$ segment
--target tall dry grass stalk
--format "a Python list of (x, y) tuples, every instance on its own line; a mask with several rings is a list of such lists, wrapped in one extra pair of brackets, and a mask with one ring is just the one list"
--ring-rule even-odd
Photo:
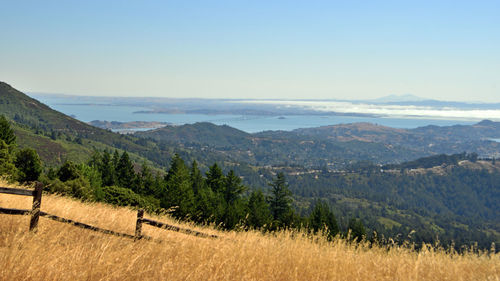
[[(138, 241), (106, 235), (41, 218), (38, 233), (34, 234), (28, 232), (29, 217), (0, 215), (0, 280), (302, 280), (500, 280), (500, 254), (476, 253), (459, 254), (429, 247), (416, 251), (400, 247), (369, 247), (367, 243), (356, 246), (339, 239), (330, 243), (319, 237), (305, 237), (299, 233), (285, 232), (264, 235), (258, 232), (220, 232), (208, 227), (200, 227), (179, 223), (165, 217), (155, 219), (220, 236), (219, 239), (200, 238), (180, 233), (143, 226), (144, 233), (163, 242)], [(121, 232), (134, 233), (136, 212), (127, 208), (118, 208), (98, 203), (83, 203), (64, 197), (43, 194), (42, 210), (57, 215)], [(5, 207), (30, 209), (32, 198), (0, 194), (0, 206)]]

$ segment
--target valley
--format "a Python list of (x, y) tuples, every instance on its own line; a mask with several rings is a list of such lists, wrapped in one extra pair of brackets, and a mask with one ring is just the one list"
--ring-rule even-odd
[[(482, 247), (488, 247), (491, 242), (500, 242), (499, 208), (498, 177), (500, 173), (496, 165), (492, 165), (500, 151), (500, 144), (491, 140), (500, 136), (500, 123), (485, 120), (471, 125), (429, 126), (410, 129), (394, 128), (368, 123), (355, 123), (282, 131), (268, 131), (257, 133), (248, 133), (228, 126), (209, 123), (198, 123), (175, 126), (162, 123), (135, 122), (131, 123), (94, 122), (105, 129), (94, 127), (53, 110), (4, 83), (0, 87), (2, 111), (13, 123), (20, 147), (34, 147), (48, 167), (56, 168), (69, 160), (78, 163), (87, 163), (95, 152), (110, 151), (129, 152), (139, 175), (141, 165), (147, 164), (161, 177), (167, 173), (175, 154), (188, 163), (197, 161), (202, 173), (208, 172), (213, 163), (219, 163), (224, 174), (233, 170), (250, 190), (270, 191), (268, 185), (279, 172), (286, 175), (289, 186), (294, 195), (292, 204), (298, 215), (307, 216), (317, 200), (328, 202), (337, 216), (340, 229), (345, 231), (352, 217), (361, 218), (365, 224), (369, 235), (374, 231), (388, 237), (407, 234), (415, 230), (414, 241), (435, 242), (438, 238), (445, 243), (479, 241)], [(164, 127), (126, 135), (109, 132), (111, 126), (131, 127), (147, 127), (152, 125)]]

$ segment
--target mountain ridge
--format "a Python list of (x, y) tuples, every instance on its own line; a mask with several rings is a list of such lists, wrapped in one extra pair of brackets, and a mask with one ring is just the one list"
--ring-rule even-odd
[[(496, 134), (498, 122), (483, 121), (472, 126), (424, 127), (415, 132), (363, 123), (328, 126), (324, 128), (304, 129), (297, 132), (273, 131), (249, 134), (227, 126), (218, 126), (206, 123), (157, 129), (152, 133), (165, 132), (170, 139), (159, 138), (155, 140), (145, 132), (133, 136), (116, 134), (109, 131), (92, 127), (51, 109), (31, 99), (24, 98), (22, 93), (2, 84), (0, 88), (0, 113), (6, 113), (12, 121), (18, 111), (26, 110), (29, 114), (16, 117), (16, 134), (22, 133), (23, 146), (36, 148), (43, 157), (68, 159), (78, 162), (85, 162), (94, 150), (117, 149), (129, 151), (135, 162), (152, 161), (156, 167), (168, 167), (171, 155), (178, 153), (186, 161), (197, 160), (201, 167), (218, 162), (224, 170), (233, 169), (248, 186), (265, 188), (270, 180), (279, 172), (286, 172), (291, 191), (295, 194), (295, 203), (298, 210), (303, 210), (318, 200), (325, 200), (331, 203), (335, 212), (340, 218), (361, 217), (371, 229), (381, 230), (390, 237), (416, 229), (418, 238), (424, 241), (433, 241), (435, 233), (447, 241), (460, 237), (461, 242), (472, 240), (484, 242), (498, 241), (500, 229), (498, 222), (498, 179), (500, 175), (497, 169), (488, 170), (480, 167), (494, 167), (493, 159), (487, 160), (493, 164), (477, 164), (455, 165), (453, 161), (467, 157), (475, 161), (474, 154), (430, 158), (389, 168), (395, 172), (385, 172), (381, 164), (395, 164), (447, 151), (474, 152), (477, 148), (494, 142), (474, 140)], [(471, 128), (477, 131), (464, 142), (455, 142)], [(420, 164), (439, 167), (435, 169), (418, 169)], [(440, 164), (445, 164), (451, 158), (452, 164), (445, 169), (439, 168)], [(429, 141), (442, 141), (427, 149)], [(408, 144), (410, 148), (397, 145), (397, 141)], [(73, 150), (79, 150), (78, 155), (71, 154)], [(380, 133), (395, 134), (383, 137)], [(42, 141), (47, 143), (37, 147)]]

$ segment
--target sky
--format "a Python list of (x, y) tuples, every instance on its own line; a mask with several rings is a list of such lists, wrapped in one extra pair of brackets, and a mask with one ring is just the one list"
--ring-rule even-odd
[(257, 99), (370, 99), (390, 95), (410, 94), (425, 98), (462, 101), (500, 102), (500, 1), (313, 1), (258, 1), (187, 1), (112, 0), (58, 1), (0, 0), (0, 79), (23, 91), (82, 95), (113, 96), (183, 97)]

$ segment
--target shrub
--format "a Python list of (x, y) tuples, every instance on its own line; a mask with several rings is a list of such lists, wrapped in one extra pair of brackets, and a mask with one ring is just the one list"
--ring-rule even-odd
[(104, 195), (104, 201), (111, 204), (121, 206), (135, 206), (147, 209), (148, 210), (157, 210), (159, 206), (159, 201), (155, 200), (151, 198), (145, 198), (135, 193), (129, 189), (116, 186), (107, 186), (102, 188)]
[(18, 170), (18, 180), (21, 182), (29, 182), (34, 181), (38, 179), (42, 171), (42, 163), (36, 151), (30, 148), (26, 148), (17, 152), (16, 157), (14, 164)]
[(16, 172), (16, 168), (12, 161), (13, 159), (8, 146), (4, 141), (0, 139), (0, 176), (6, 176), (10, 179), (14, 176)]
[(74, 163), (70, 161), (66, 161), (59, 169), (57, 173), (58, 178), (62, 181), (65, 182), (71, 180), (77, 179), (80, 175), (78, 168)]

